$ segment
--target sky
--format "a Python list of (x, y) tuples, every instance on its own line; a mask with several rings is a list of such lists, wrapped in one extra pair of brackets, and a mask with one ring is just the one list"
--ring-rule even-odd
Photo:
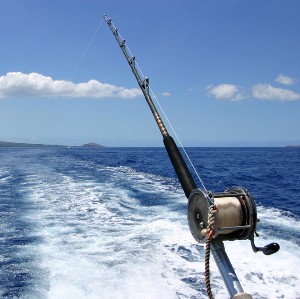
[(131, 53), (135, 56), (143, 75), (150, 78), (150, 85), (156, 106), (161, 106), (172, 127), (163, 119), (171, 136), (177, 135), (184, 146), (282, 146), (300, 143), (300, 0), (168, 0), (162, 1), (118, 0), (114, 1), (90, 0), (0, 0), (0, 140), (5, 141), (69, 145), (79, 145), (90, 142), (95, 142), (105, 146), (163, 146), (162, 138), (151, 113), (127, 62), (103, 17), (105, 13), (117, 28)]

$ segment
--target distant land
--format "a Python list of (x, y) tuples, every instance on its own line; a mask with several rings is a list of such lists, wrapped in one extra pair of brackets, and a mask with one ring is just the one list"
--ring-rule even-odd
[(81, 146), (84, 147), (98, 147), (96, 148), (101, 147), (105, 147), (96, 143), (88, 143)]
[[(58, 145), (54, 145), (38, 144), (22, 143), (10, 142), (0, 141), (0, 147), (17, 147), (21, 148), (28, 147), (65, 147), (69, 148), (70, 146)], [(71, 146), (72, 147), (92, 147), (94, 148), (105, 147), (96, 143), (88, 143), (81, 146)]]
[(10, 142), (0, 141), (0, 147), (62, 147), (60, 146), (56, 145), (52, 145), (36, 144), (20, 143)]
[[(92, 143), (87, 143), (80, 146), (60, 145), (37, 144), (26, 143), (10, 142), (4, 141), (0, 141), (0, 148), (7, 147), (5, 148), (12, 147), (17, 148), (15, 147), (24, 148), (29, 148), (27, 147), (34, 148), (40, 148), (51, 147), (70, 148), (76, 148), (80, 147), (91, 148), (101, 148), (106, 146), (104, 146), (96, 143), (90, 142)], [(280, 146), (278, 147), (295, 148), (300, 148), (300, 144), (288, 144), (290, 145)]]

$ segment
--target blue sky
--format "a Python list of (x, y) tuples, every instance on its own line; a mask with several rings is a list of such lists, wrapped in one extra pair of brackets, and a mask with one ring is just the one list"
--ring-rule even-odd
[[(0, 140), (21, 142), (78, 145), (88, 142), (95, 142), (108, 146), (162, 146), (162, 138), (128, 65), (107, 24), (102, 22), (104, 13), (109, 16), (123, 37), (145, 75), (150, 78), (150, 85), (178, 135), (185, 146), (281, 146), (300, 143), (300, 0), (256, 0), (246, 1), (236, 0), (146, 1), (130, 0), (126, 1), (62, 0), (0, 0)], [(175, 134), (168, 128), (170, 135)]]

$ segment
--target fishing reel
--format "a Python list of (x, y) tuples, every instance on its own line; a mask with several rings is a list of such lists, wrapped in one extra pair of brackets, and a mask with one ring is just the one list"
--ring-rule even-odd
[(208, 238), (208, 233), (211, 229), (213, 232), (212, 238), (215, 240), (225, 241), (244, 240), (248, 239), (251, 240), (251, 245), (254, 252), (261, 251), (266, 255), (272, 254), (278, 251), (280, 247), (277, 243), (273, 243), (269, 244), (264, 247), (256, 247), (254, 243), (254, 234), (258, 235), (256, 232), (256, 225), (258, 221), (257, 216), (256, 206), (254, 201), (248, 190), (242, 187), (234, 187), (221, 193), (213, 193), (197, 189), (193, 190), (189, 196), (188, 209), (188, 223), (191, 232), (196, 241), (200, 243), (205, 243)]

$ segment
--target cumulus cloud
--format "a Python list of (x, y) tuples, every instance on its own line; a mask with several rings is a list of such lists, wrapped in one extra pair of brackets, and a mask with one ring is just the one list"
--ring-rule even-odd
[(167, 97), (171, 96), (171, 93), (169, 92), (163, 92), (161, 95), (165, 97)]
[(239, 101), (243, 99), (244, 97), (241, 90), (235, 85), (231, 84), (220, 84), (216, 86), (212, 85), (207, 86), (207, 89), (209, 94), (217, 99), (223, 100), (234, 101)]
[(282, 74), (279, 74), (275, 80), (277, 82), (282, 84), (291, 86), (291, 85), (295, 84), (295, 80), (293, 78), (286, 76)]
[(299, 100), (300, 98), (300, 94), (299, 94), (287, 89), (278, 88), (266, 83), (261, 83), (254, 85), (252, 88), (252, 93), (253, 97), (262, 100), (278, 100), (283, 102), (288, 101), (292, 101)]
[(74, 83), (70, 81), (60, 80), (54, 80), (50, 77), (35, 73), (26, 74), (19, 72), (10, 72), (3, 76), (0, 76), (0, 98), (56, 98), (60, 97), (69, 98), (93, 98), (98, 99), (112, 97), (126, 99), (130, 99), (141, 95), (142, 94), (140, 90), (136, 88), (129, 89), (105, 83), (102, 83), (96, 80), (91, 80), (84, 83)]

